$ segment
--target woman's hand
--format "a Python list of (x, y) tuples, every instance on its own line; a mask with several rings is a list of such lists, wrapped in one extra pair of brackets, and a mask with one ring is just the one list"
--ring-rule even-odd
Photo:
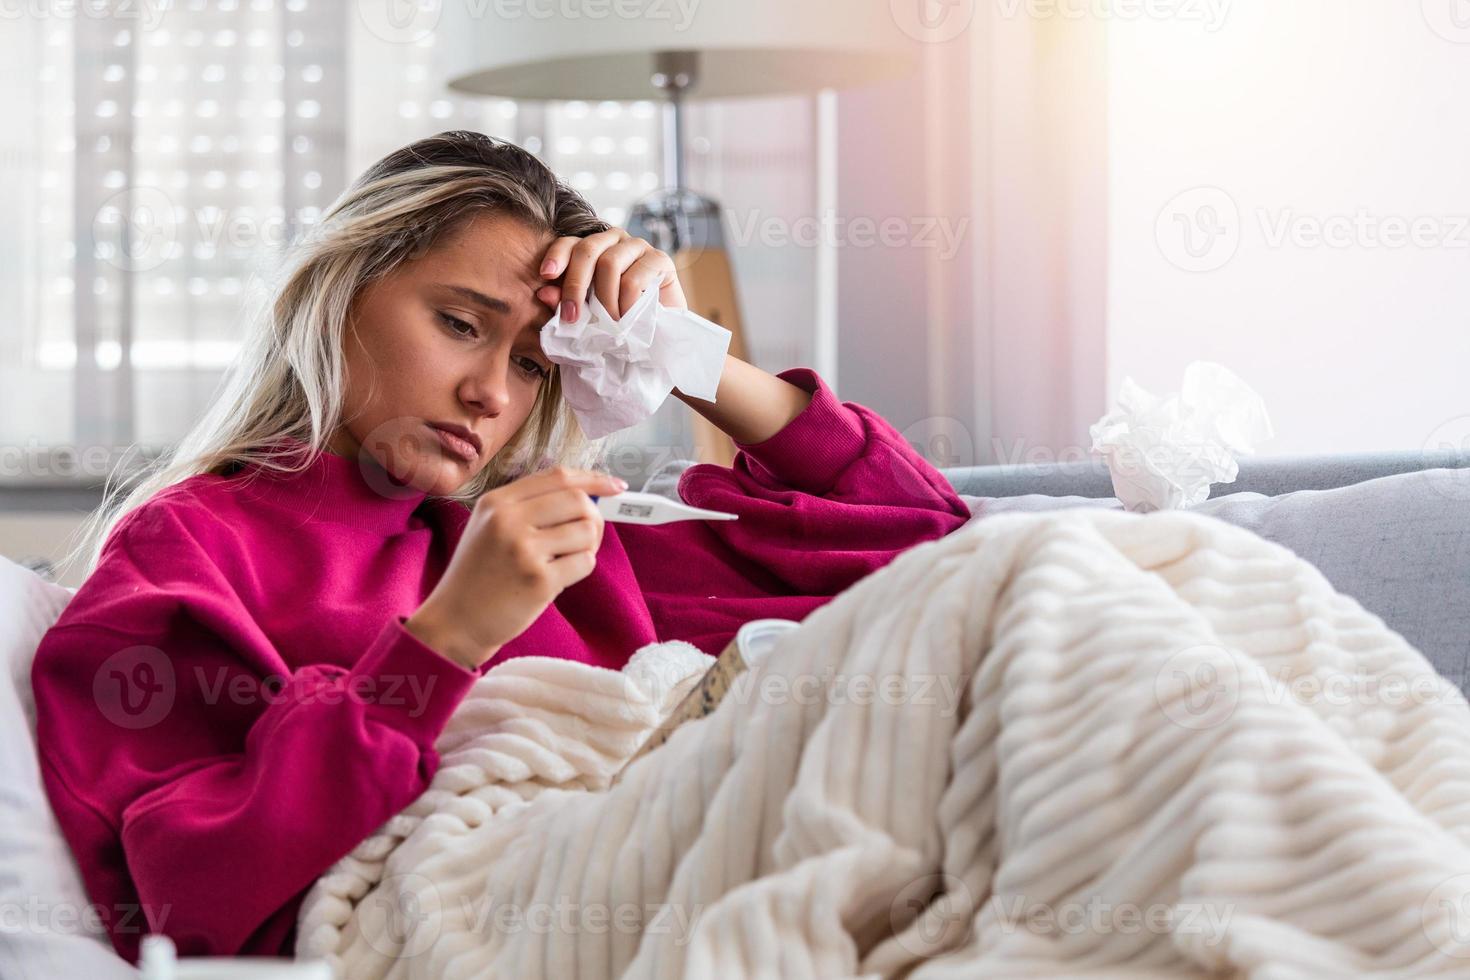
[[(542, 277), (562, 280), (538, 288), (536, 296), (549, 305), (572, 303), (574, 307), (561, 309), (562, 320), (576, 320), (590, 284), (604, 307), (619, 319), (649, 285), (660, 282), (659, 306), (689, 309), (678, 278), (676, 265), (666, 253), (618, 228), (584, 237), (569, 236), (556, 239), (548, 248), (541, 270)], [(806, 408), (812, 398), (808, 392), (732, 356), (727, 356), (714, 402), (691, 398), (675, 388), (673, 394), (736, 440), (755, 445), (775, 435)]]
[(468, 669), (475, 670), (534, 622), (563, 589), (592, 574), (603, 535), (604, 520), (588, 494), (611, 495), (626, 489), (626, 484), (607, 474), (559, 466), (498, 487), (479, 497), (446, 571), (422, 605), (404, 622), (407, 629), (431, 648)]
[(659, 306), (688, 309), (674, 261), (663, 251), (619, 228), (583, 237), (569, 236), (558, 238), (548, 247), (541, 269), (541, 277), (560, 281), (541, 286), (536, 292), (537, 298), (553, 307), (562, 304), (560, 315), (563, 320), (576, 320), (592, 288), (602, 305), (616, 318), (621, 318), (647, 286), (659, 284)]

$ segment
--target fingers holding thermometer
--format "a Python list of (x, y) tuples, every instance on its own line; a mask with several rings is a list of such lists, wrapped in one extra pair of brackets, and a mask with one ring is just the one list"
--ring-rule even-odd
[(627, 484), (606, 474), (559, 466), (492, 489), (477, 500), (445, 572), (421, 606), (403, 625), (432, 649), (469, 669), (478, 669), (506, 643), (520, 635), (564, 589), (593, 573), (603, 534), (603, 517), (592, 504), (591, 494), (618, 494)]
[(626, 482), (606, 474), (590, 471), (557, 467), (506, 486), (517, 488), (523, 496), (511, 499), (520, 517), (529, 526), (541, 559), (553, 564), (587, 551), (593, 557), (600, 548), (604, 530), (604, 518), (595, 505), (596, 493), (611, 490), (614, 494), (626, 489)]
[(626, 491), (626, 483), (603, 473), (557, 466), (486, 492), (475, 504), (445, 572), (418, 610), (404, 622), (404, 627), (437, 652), (473, 671), (492, 659), (502, 646), (525, 631), (564, 589), (593, 573), (607, 520), (649, 525), (678, 520), (735, 520), (738, 515), (700, 509), (660, 495)]
[[(543, 542), (551, 549), (548, 554), (554, 560), (587, 548), (595, 553), (600, 547), (603, 534), (603, 518), (593, 502), (595, 498), (582, 489), (560, 488), (530, 498), (524, 504), (526, 520), (535, 528)], [(590, 544), (580, 543), (589, 531), (593, 536)]]

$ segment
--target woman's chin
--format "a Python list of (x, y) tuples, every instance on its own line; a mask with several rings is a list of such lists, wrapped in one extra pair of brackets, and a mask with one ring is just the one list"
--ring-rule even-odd
[(413, 481), (419, 488), (434, 496), (445, 496), (459, 489), (472, 479), (479, 472), (480, 466), (478, 461), (472, 462), (444, 451), (436, 452), (430, 451), (424, 459), (420, 475), (425, 479)]

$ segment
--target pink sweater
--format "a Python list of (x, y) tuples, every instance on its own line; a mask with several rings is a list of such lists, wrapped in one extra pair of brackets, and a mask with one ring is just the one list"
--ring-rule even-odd
[[(438, 766), (435, 739), (477, 676), (421, 643), (402, 626), (440, 578), (469, 514), (462, 505), (420, 494), (384, 497), (364, 482), (354, 461), (325, 452), (296, 477), (199, 475), (167, 489), (116, 525), (100, 563), (38, 646), (33, 669), (43, 779), (51, 802), (118, 953), (136, 963), (140, 938), (149, 931), (169, 934), (184, 955), (292, 954), (299, 901), (320, 874), (423, 792)], [(594, 573), (562, 593), (527, 630), (480, 670), (524, 654), (551, 655), (619, 669), (637, 648), (657, 640), (685, 639), (713, 655), (751, 618), (801, 618), (910, 546), (941, 537), (965, 523), (970, 512), (945, 479), (874, 412), (839, 400), (813, 371), (796, 367), (780, 376), (815, 394), (810, 406), (773, 438), (741, 449), (733, 469), (703, 464), (685, 472), (678, 491), (692, 505), (739, 513), (739, 521), (641, 527), (608, 523)]]

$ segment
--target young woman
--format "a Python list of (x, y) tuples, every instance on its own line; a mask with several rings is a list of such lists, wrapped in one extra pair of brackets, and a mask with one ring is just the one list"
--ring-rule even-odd
[(728, 358), (714, 404), (677, 395), (732, 436), (741, 451), (733, 468), (695, 465), (678, 484), (686, 502), (740, 514), (739, 521), (605, 528), (588, 495), (616, 493), (622, 483), (578, 464), (601, 448), (583, 441), (537, 335), (559, 303), (585, 303), (590, 289), (616, 314), (654, 284), (663, 306), (686, 306), (672, 260), (659, 250), (600, 221), (584, 201), (523, 149), (473, 132), (446, 132), (394, 152), (362, 174), (291, 253), (269, 304), (218, 401), (161, 466), (100, 514), (90, 530), (89, 576), (38, 649), (32, 673), (45, 787), (116, 949), (134, 963), (144, 933), (168, 933), (184, 955), (292, 954), (298, 904), (316, 877), (424, 791), (438, 764), (434, 740), (477, 677), (506, 659), (535, 653), (618, 669), (643, 644), (681, 638), (717, 655), (744, 621), (765, 617), (799, 619), (907, 548), (959, 528), (970, 513), (946, 481), (871, 410), (839, 401), (816, 373), (800, 367), (775, 376)]

